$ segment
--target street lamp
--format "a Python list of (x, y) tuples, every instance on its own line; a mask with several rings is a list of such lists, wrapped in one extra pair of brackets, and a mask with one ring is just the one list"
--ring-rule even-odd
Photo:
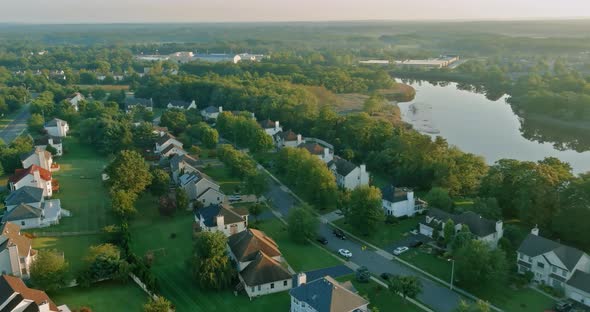
[(451, 278), (450, 285), (450, 290), (453, 290), (454, 274), (454, 272), (455, 260), (451, 258), (452, 259), (448, 259), (452, 264)]

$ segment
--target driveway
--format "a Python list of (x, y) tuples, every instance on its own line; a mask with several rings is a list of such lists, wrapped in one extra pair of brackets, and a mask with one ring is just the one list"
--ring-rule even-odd
[[(429, 306), (436, 311), (443, 312), (451, 312), (455, 310), (462, 298), (458, 294), (443, 286), (425, 277), (420, 273), (408, 268), (400, 263), (386, 258), (382, 255), (368, 249), (363, 251), (362, 247), (359, 243), (349, 240), (341, 240), (335, 237), (330, 226), (323, 222), (320, 224), (319, 235), (326, 237), (328, 240), (328, 244), (323, 246), (336, 253), (341, 248), (350, 250), (354, 256), (349, 261), (359, 266), (366, 266), (370, 272), (377, 276), (382, 273), (386, 272), (399, 275), (412, 275), (417, 276), (421, 279), (423, 286), (423, 292), (417, 297), (421, 302)], [(280, 214), (286, 217), (291, 207), (298, 203), (286, 190), (277, 183), (271, 179), (268, 191), (265, 195), (266, 198), (270, 199)]]
[(418, 242), (420, 242), (424, 244), (426, 244), (432, 240), (432, 239), (424, 235), (420, 234), (417, 235), (411, 234), (409, 235), (408, 235), (402, 239), (393, 243), (385, 248), (383, 248), (387, 251), (392, 253), (394, 249), (398, 248), (399, 247), (409, 247), (413, 245)]
[(0, 130), (0, 138), (7, 144), (9, 144), (25, 130), (27, 126), (27, 122), (30, 116), (29, 107), (27, 106), (16, 116), (14, 120), (3, 129)]

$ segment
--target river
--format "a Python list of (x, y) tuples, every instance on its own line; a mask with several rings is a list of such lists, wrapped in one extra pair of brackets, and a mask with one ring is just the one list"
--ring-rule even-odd
[[(590, 147), (581, 148), (571, 142), (579, 142), (590, 138), (588, 131), (576, 131), (576, 138), (566, 142), (548, 142), (543, 139), (538, 139), (538, 133), (543, 133), (544, 129), (534, 129), (535, 135), (528, 139), (523, 134), (532, 132), (521, 130), (522, 121), (514, 112), (504, 96), (497, 100), (490, 100), (483, 94), (471, 91), (461, 90), (456, 83), (446, 83), (435, 85), (425, 81), (404, 81), (416, 89), (416, 95), (414, 101), (403, 103), (398, 103), (404, 121), (411, 124), (417, 131), (433, 136), (442, 136), (451, 144), (467, 152), (484, 156), (487, 162), (491, 164), (500, 159), (505, 158), (534, 161), (540, 160), (546, 157), (555, 157), (563, 161), (570, 163), (575, 173), (590, 171)], [(560, 132), (553, 126), (548, 126), (547, 132)]]

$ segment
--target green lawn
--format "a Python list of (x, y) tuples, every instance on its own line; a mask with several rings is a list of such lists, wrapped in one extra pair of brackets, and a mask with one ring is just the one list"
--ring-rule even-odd
[(399, 257), (412, 264), (445, 281), (450, 282), (452, 265), (451, 262), (432, 254), (430, 254), (425, 250), (428, 248), (419, 248), (417, 249), (413, 248), (403, 254)]
[(243, 189), (243, 184), (240, 180), (233, 176), (227, 167), (223, 165), (218, 166), (209, 166), (204, 168), (203, 172), (208, 175), (216, 181), (220, 186), (221, 191), (227, 194), (235, 194), (236, 188)]
[(424, 311), (411, 303), (406, 301), (400, 296), (392, 293), (387, 289), (372, 281), (368, 283), (360, 283), (355, 280), (354, 275), (350, 275), (337, 278), (339, 282), (351, 281), (360, 295), (369, 299), (370, 303), (369, 308), (377, 307), (381, 311), (393, 311), (416, 312)]
[(58, 305), (67, 304), (70, 309), (76, 309), (85, 306), (90, 308), (95, 312), (138, 312), (142, 311), (142, 307), (148, 300), (147, 295), (136, 285), (130, 281), (125, 284), (110, 282), (105, 282), (93, 285), (91, 288), (83, 288), (77, 287), (60, 290), (59, 292), (49, 294), (53, 301)]
[(346, 223), (345, 219), (339, 219), (333, 223), (351, 233), (381, 248), (389, 247), (393, 243), (402, 239), (406, 233), (417, 228), (419, 220), (418, 217), (401, 220), (395, 224), (386, 224), (380, 225), (378, 231), (373, 231), (371, 236), (364, 236), (355, 229)]
[(256, 226), (263, 231), (269, 236), (275, 240), (288, 263), (296, 271), (306, 271), (329, 267), (341, 264), (343, 264), (332, 256), (329, 251), (325, 250), (314, 245), (302, 245), (292, 242), (289, 236), (285, 225), (277, 219), (263, 220)]
[(69, 264), (71, 273), (74, 274), (83, 268), (84, 263), (83, 259), (87, 252), (89, 246), (94, 245), (98, 245), (105, 242), (105, 238), (104, 235), (83, 235), (79, 236), (57, 237), (38, 237), (33, 240), (33, 249), (54, 249), (63, 252), (65, 258)]

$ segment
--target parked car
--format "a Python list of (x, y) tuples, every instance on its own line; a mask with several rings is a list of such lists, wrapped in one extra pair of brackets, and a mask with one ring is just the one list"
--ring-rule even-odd
[(389, 280), (389, 278), (390, 278), (392, 274), (391, 273), (383, 272), (385, 273), (381, 273), (380, 276), (381, 278), (385, 280)]
[(320, 236), (315, 239), (320, 243), (324, 245), (327, 245), (328, 244), (328, 240), (324, 237), (322, 236)]
[(242, 199), (241, 195), (230, 195), (229, 194), (228, 199), (230, 202), (239, 201)]
[(404, 246), (403, 247), (399, 247), (394, 250), (393, 253), (396, 255), (400, 255), (405, 252), (409, 250), (409, 248)]
[(573, 304), (570, 302), (566, 300), (563, 300), (556, 303), (554, 308), (556, 312), (568, 312), (572, 310), (573, 308)]
[(343, 231), (339, 229), (334, 229), (333, 232), (334, 235), (342, 240), (345, 240), (346, 238), (346, 236), (345, 236)]
[(350, 258), (352, 257), (352, 253), (349, 250), (345, 249), (340, 249), (339, 248), (338, 253), (341, 255), (346, 258)]

